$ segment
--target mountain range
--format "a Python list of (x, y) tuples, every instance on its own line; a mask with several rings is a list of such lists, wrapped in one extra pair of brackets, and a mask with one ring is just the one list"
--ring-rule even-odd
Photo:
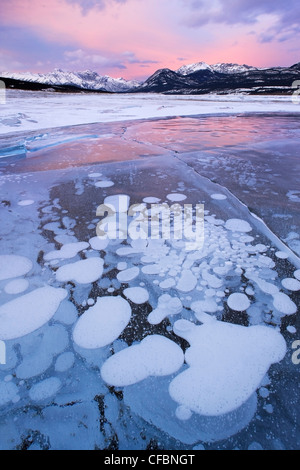
[(95, 72), (88, 70), (84, 72), (68, 72), (58, 69), (51, 73), (46, 74), (20, 73), (10, 73), (6, 72), (0, 73), (0, 77), (6, 84), (8, 88), (28, 89), (33, 90), (76, 91), (84, 91), (108, 93), (147, 93), (151, 92), (169, 94), (241, 93), (256, 94), (291, 94), (295, 90), (292, 83), (300, 78), (300, 63), (287, 67), (259, 68), (246, 65), (219, 63), (211, 66), (204, 62), (200, 62), (193, 64), (185, 65), (174, 71), (166, 68), (158, 70), (144, 82), (128, 81), (122, 78), (112, 78), (108, 76), (102, 76)]

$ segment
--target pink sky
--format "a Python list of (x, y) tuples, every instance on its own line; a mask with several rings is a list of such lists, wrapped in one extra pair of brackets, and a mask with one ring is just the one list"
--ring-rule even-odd
[(289, 6), (295, 13), (287, 15), (285, 0), (242, 0), (238, 3), (234, 0), (53, 0), (1, 0), (0, 9), (1, 36), (0, 51), (0, 71), (17, 71), (48, 72), (57, 67), (67, 70), (80, 70), (91, 69), (100, 73), (118, 77), (144, 79), (160, 68), (167, 67), (175, 70), (184, 64), (202, 61), (212, 64), (218, 62), (235, 62), (258, 66), (291, 65), (300, 61), (299, 46), (299, 22), (300, 12), (298, 0), (291, 0)]

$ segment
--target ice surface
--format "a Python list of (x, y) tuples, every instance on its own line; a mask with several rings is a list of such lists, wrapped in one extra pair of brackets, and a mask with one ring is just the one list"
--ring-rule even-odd
[(50, 320), (56, 312), (62, 300), (67, 297), (67, 292), (63, 289), (58, 289), (50, 287), (44, 287), (36, 290), (17, 298), (5, 304), (0, 307), (0, 340), (9, 340), (22, 337), (38, 329)]
[(131, 315), (131, 308), (127, 301), (119, 296), (117, 297), (102, 297), (98, 299), (95, 305), (82, 315), (76, 324), (74, 329), (73, 336), (75, 342), (79, 347), (87, 349), (94, 349), (101, 348), (111, 343), (119, 337), (130, 321)]
[[(279, 363), (287, 350), (282, 335), (290, 345), (298, 330), (298, 319), (294, 313), (299, 305), (297, 291), (288, 290), (300, 280), (297, 252), (299, 204), (289, 190), (296, 187), (296, 168), (291, 177), (282, 172), (292, 166), (292, 155), (286, 157), (287, 143), (296, 140), (298, 130), (296, 117), (236, 116), (225, 118), (193, 118), (117, 124), (80, 129), (49, 130), (41, 139), (45, 145), (42, 150), (37, 136), (12, 135), (2, 140), (4, 152), (8, 142), (25, 140), (29, 149), (24, 157), (1, 159), (0, 242), (1, 253), (25, 258), (26, 270), (11, 257), (0, 263), (4, 276), (0, 283), (0, 313), (0, 324), (13, 311), (11, 329), (20, 328), (25, 335), (6, 340), (6, 364), (0, 366), (0, 448), (90, 448), (145, 448), (154, 444), (163, 449), (175, 449), (221, 441), (210, 448), (246, 448), (255, 440), (265, 448), (278, 446), (281, 440), (286, 447), (299, 448), (296, 417), (290, 402), (298, 393), (299, 375), (288, 355)], [(188, 252), (184, 240), (100, 240), (96, 235), (97, 207), (104, 202), (113, 203), (118, 212), (125, 212), (131, 203), (172, 203), (168, 195), (185, 195), (180, 204), (205, 204), (205, 241), (202, 249)], [(26, 287), (32, 296), (26, 317), (39, 320), (25, 333), (26, 297), (21, 290)], [(54, 301), (41, 308), (46, 299), (42, 289), (52, 289)], [(115, 182), (113, 187), (97, 188), (94, 183)], [(285, 133), (281, 149), (277, 141), (282, 129)], [(195, 327), (197, 332), (195, 341), (187, 332)], [(20, 207), (19, 202), (31, 200), (34, 204)], [(100, 369), (107, 373), (107, 383), (101, 378)], [(20, 120), (21, 132), (28, 119), (24, 117)], [(264, 106), (253, 98), (253, 106)], [(12, 294), (18, 302), (11, 307)], [(5, 277), (12, 265), (12, 277)], [(181, 98), (165, 97), (178, 102)], [(110, 164), (101, 159), (110, 157)]]

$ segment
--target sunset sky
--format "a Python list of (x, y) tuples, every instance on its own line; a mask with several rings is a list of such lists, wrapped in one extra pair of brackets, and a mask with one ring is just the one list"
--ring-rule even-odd
[(300, 0), (214, 0), (9, 0), (0, 0), (0, 71), (11, 71), (51, 72), (56, 68), (75, 71), (90, 69), (114, 77), (144, 79), (160, 68), (168, 67), (174, 70), (185, 64), (203, 61), (212, 64), (219, 62), (233, 62), (264, 67), (277, 65), (286, 66), (300, 62)]

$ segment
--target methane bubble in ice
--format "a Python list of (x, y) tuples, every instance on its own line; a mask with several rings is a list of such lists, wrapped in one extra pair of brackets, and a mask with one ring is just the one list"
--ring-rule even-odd
[(163, 376), (172, 374), (178, 371), (183, 364), (184, 360), (183, 352), (179, 346), (168, 338), (158, 335), (152, 335), (145, 338), (139, 345), (135, 345), (125, 349), (109, 358), (103, 366), (101, 370), (101, 377), (109, 384), (115, 386), (128, 386), (139, 382), (150, 376)]
[(103, 259), (99, 258), (90, 258), (88, 259), (79, 261), (75, 263), (65, 265), (59, 268), (56, 273), (56, 277), (57, 281), (62, 282), (66, 282), (73, 281), (79, 284), (87, 284), (92, 283), (96, 281), (102, 276), (103, 272), (103, 267), (104, 263)]
[(4, 280), (11, 279), (25, 275), (31, 271), (33, 265), (30, 259), (22, 256), (10, 255), (0, 255), (0, 281)]
[(239, 293), (234, 293), (229, 296), (227, 303), (229, 307), (233, 310), (237, 311), (242, 312), (246, 310), (250, 307), (250, 302), (248, 298), (245, 294)]
[(238, 232), (244, 232), (246, 233), (252, 231), (252, 228), (248, 222), (244, 220), (238, 219), (230, 219), (226, 222), (225, 227), (226, 229), (231, 231)]
[(73, 337), (75, 343), (80, 347), (86, 349), (96, 349), (101, 348), (110, 344), (119, 337), (130, 321), (131, 315), (131, 308), (128, 302), (120, 296), (116, 297), (110, 296), (98, 298), (96, 304), (83, 314), (79, 319), (74, 328)]
[(38, 329), (49, 321), (55, 314), (60, 304), (67, 296), (67, 291), (63, 289), (58, 289), (51, 287), (43, 287), (15, 299), (5, 304), (0, 307), (0, 339), (5, 341), (22, 337)]
[(191, 347), (186, 351), (185, 360), (189, 368), (175, 377), (168, 388), (172, 399), (182, 406), (204, 416), (221, 416), (238, 408), (249, 399), (258, 388), (271, 365), (282, 360), (286, 353), (286, 344), (280, 333), (272, 328), (261, 326), (246, 327), (217, 321), (208, 322), (200, 327), (186, 320), (180, 320), (174, 324), (174, 333), (188, 341)]

